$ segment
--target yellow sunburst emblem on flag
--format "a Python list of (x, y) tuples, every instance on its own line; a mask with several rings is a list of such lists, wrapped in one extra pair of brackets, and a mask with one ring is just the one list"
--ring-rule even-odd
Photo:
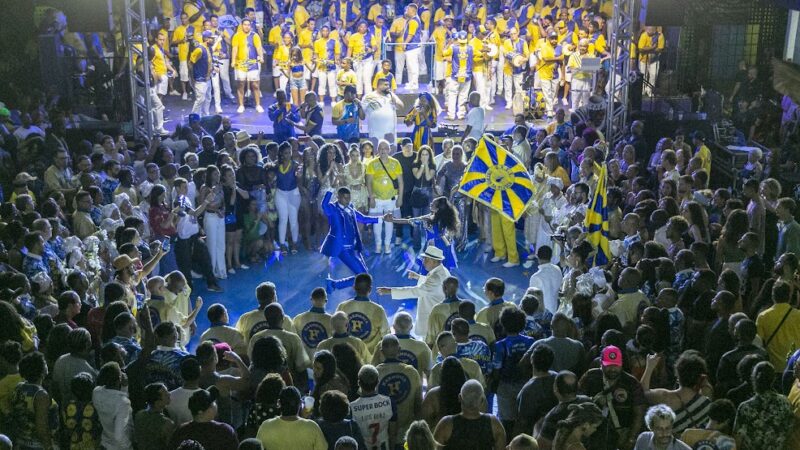
[(466, 168), (459, 187), (459, 192), (495, 210), (509, 220), (516, 221), (522, 216), (533, 196), (533, 185), (527, 168), (518, 159), (499, 144), (490, 139), (483, 137), (479, 142), (475, 150), (474, 156)]

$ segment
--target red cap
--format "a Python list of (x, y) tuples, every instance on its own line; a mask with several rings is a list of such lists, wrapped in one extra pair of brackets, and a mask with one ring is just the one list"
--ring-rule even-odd
[(622, 366), (622, 354), (619, 348), (613, 345), (609, 345), (604, 348), (602, 352), (601, 362), (602, 366)]

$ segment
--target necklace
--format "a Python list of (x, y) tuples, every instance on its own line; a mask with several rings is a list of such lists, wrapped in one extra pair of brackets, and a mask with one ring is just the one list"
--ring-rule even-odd
[(288, 173), (288, 172), (291, 167), (291, 163), (290, 161), (288, 165), (284, 170), (283, 164), (279, 165), (279, 170), (281, 174), (285, 174)]

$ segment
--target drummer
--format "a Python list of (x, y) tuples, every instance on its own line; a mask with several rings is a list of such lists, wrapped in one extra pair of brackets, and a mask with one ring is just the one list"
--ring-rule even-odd
[(509, 38), (505, 40), (501, 52), (504, 66), (503, 74), (504, 80), (503, 87), (506, 103), (506, 107), (510, 107), (512, 103), (513, 95), (518, 92), (523, 93), (523, 83), (529, 57), (529, 51), (527, 43), (520, 38), (518, 29), (514, 27), (509, 29)]
[(482, 25), (478, 25), (476, 29), (476, 34), (469, 43), (473, 49), (473, 75), (475, 90), (481, 94), (481, 107), (490, 109), (489, 102), (489, 95), (488, 74), (490, 74), (491, 65), (492, 61), (498, 52), (497, 46), (486, 40), (489, 31)]

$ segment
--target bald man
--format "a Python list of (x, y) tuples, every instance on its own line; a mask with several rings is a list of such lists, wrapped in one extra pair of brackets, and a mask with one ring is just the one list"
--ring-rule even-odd
[(403, 437), (411, 423), (419, 416), (422, 402), (422, 384), (418, 371), (411, 366), (400, 361), (399, 357), (401, 349), (399, 339), (393, 335), (385, 335), (381, 341), (381, 348), (385, 358), (384, 362), (377, 366), (379, 377), (378, 390), (383, 395), (389, 396), (396, 405), (398, 420), (398, 434)]
[[(414, 338), (411, 334), (413, 323), (411, 315), (405, 311), (401, 311), (396, 314), (393, 322), (394, 334), (398, 339), (400, 344), (400, 353), (398, 359), (403, 362), (412, 366), (419, 372), (420, 378), (429, 378), (432, 358), (431, 351), (427, 344)], [(384, 361), (385, 357), (381, 349), (381, 344), (379, 344), (372, 358), (372, 364), (376, 366)]]
[(348, 329), (348, 325), (349, 321), (348, 316), (345, 312), (338, 311), (331, 317), (330, 322), (332, 332), (332, 336), (320, 342), (317, 346), (317, 351), (322, 350), (332, 351), (333, 347), (338, 344), (348, 344), (353, 347), (362, 362), (370, 361), (372, 357), (371, 353), (367, 347), (363, 340), (349, 334)]

